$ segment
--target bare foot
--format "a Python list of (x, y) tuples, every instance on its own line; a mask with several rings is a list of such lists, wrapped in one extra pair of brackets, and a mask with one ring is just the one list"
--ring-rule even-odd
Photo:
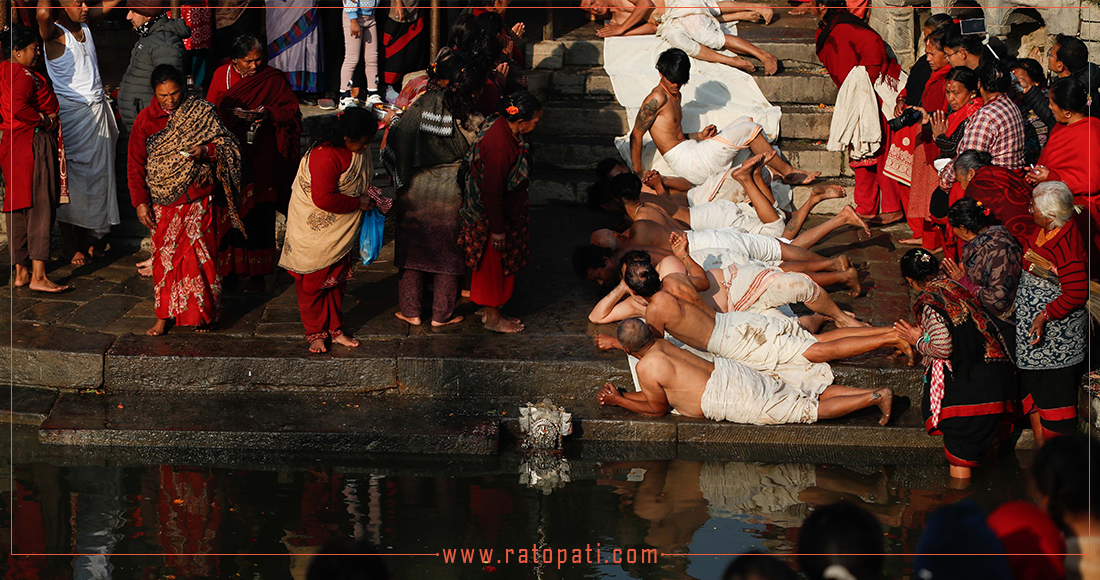
[(739, 182), (744, 183), (744, 181), (753, 179), (753, 173), (764, 161), (765, 154), (757, 154), (744, 161), (739, 167), (731, 172), (732, 177)]
[(764, 157), (761, 165), (768, 165), (778, 154), (778, 150), (772, 149), (762, 154)]
[(789, 15), (795, 16), (800, 15), (810, 14), (810, 8), (804, 5), (797, 7), (793, 8), (789, 11)]
[(502, 333), (517, 333), (524, 330), (524, 325), (513, 319), (502, 318), (495, 322), (486, 321), (484, 327), (489, 330)]
[(812, 189), (812, 197), (819, 203), (823, 200), (844, 198), (847, 194), (842, 186), (834, 184), (828, 184), (830, 185), (816, 186)]
[(247, 285), (243, 290), (244, 293), (262, 293), (265, 289), (265, 281), (263, 276), (257, 275), (252, 275)]
[(156, 323), (150, 329), (146, 331), (146, 334), (150, 336), (159, 336), (164, 334), (167, 332), (167, 328), (168, 320), (164, 319), (158, 319)]
[(882, 388), (874, 391), (872, 395), (873, 400), (877, 401), (877, 405), (880, 409), (882, 416), (879, 421), (880, 426), (887, 425), (891, 417), (892, 408), (893, 390), (889, 388)]
[(332, 338), (333, 343), (341, 345), (350, 348), (356, 348), (360, 346), (360, 342), (352, 337), (345, 334), (340, 334)]
[(199, 333), (207, 333), (213, 330), (217, 330), (218, 322), (210, 322), (210, 323), (199, 325), (194, 328), (194, 332)]
[(815, 313), (811, 315), (802, 316), (798, 318), (798, 324), (803, 328), (812, 334), (818, 333), (826, 321), (831, 320), (827, 317), (819, 313)]
[(136, 264), (137, 271), (141, 276), (150, 277), (153, 275), (153, 258), (151, 257), (148, 259), (143, 261)]
[(850, 297), (855, 298), (859, 297), (862, 291), (862, 290), (859, 280), (858, 269), (851, 267), (844, 271), (844, 282), (848, 289), (848, 293)]
[(899, 240), (898, 244), (919, 246), (923, 243), (921, 238), (908, 238)]
[(31, 283), (31, 273), (29, 269), (23, 266), (15, 266), (12, 276), (12, 285), (15, 287), (21, 287), (26, 286)]
[(853, 313), (845, 311), (842, 311), (844, 315), (833, 320), (838, 328), (864, 328), (872, 326), (865, 322), (861, 321), (854, 317)]
[(847, 224), (854, 226), (863, 230), (863, 231), (869, 237), (873, 234), (866, 222), (857, 214), (852, 206), (845, 206), (837, 215), (844, 217)]
[(90, 260), (90, 258), (82, 252), (76, 251), (71, 260), (71, 264), (79, 267), (87, 264)]
[(431, 325), (434, 327), (440, 327), (458, 323), (462, 322), (465, 318), (462, 316), (456, 316), (445, 322), (438, 322), (434, 320), (431, 321)]
[(404, 316), (401, 312), (396, 312), (395, 315), (398, 318), (414, 326), (418, 326), (422, 323), (420, 317), (408, 317)]
[(778, 70), (779, 61), (775, 56), (765, 52), (761, 59), (765, 70), (765, 74), (769, 76), (775, 74)]
[(904, 213), (899, 210), (897, 211), (880, 214), (869, 220), (868, 219), (869, 225), (877, 227), (882, 227), (891, 225), (901, 221), (904, 219)]
[(40, 280), (32, 279), (29, 284), (29, 288), (33, 291), (52, 293), (58, 293), (63, 292), (69, 289), (69, 285), (59, 285), (46, 278)]
[(843, 272), (851, 268), (852, 266), (850, 258), (845, 254), (840, 254), (833, 258), (833, 266), (829, 270), (836, 272)]
[(321, 338), (314, 340), (310, 342), (309, 348), (309, 352), (314, 353), (326, 353), (327, 349), (325, 345), (325, 340)]
[(469, 298), (470, 296), (470, 290), (466, 289), (460, 291), (460, 293), (461, 297), (465, 298)]
[(723, 64), (740, 69), (748, 73), (751, 73), (755, 71), (755, 66), (749, 61), (741, 57), (728, 57)]
[(820, 176), (821, 172), (815, 171), (811, 171), (793, 170), (782, 177), (782, 183), (789, 185), (802, 185), (809, 184)]
[(761, 16), (765, 25), (771, 24), (775, 19), (775, 13), (773, 9), (764, 5), (753, 7), (750, 9)]

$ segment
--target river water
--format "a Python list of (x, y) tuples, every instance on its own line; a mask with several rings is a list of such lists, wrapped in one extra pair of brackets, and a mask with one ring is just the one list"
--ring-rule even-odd
[[(248, 580), (304, 578), (310, 555), (335, 537), (364, 539), (388, 554), (441, 554), (386, 556), (393, 578), (689, 578), (718, 579), (732, 557), (698, 554), (735, 554), (755, 549), (788, 554), (794, 550), (797, 529), (814, 507), (844, 499), (870, 510), (883, 525), (891, 577), (908, 576), (911, 554), (918, 545), (926, 517), (940, 505), (970, 498), (989, 511), (1003, 501), (1027, 497), (1026, 454), (1007, 453), (982, 470), (965, 491), (949, 488), (946, 464), (829, 466), (809, 464), (670, 460), (608, 462), (554, 457), (538, 462), (514, 454), (491, 458), (419, 457), (246, 456), (215, 450), (167, 457), (131, 449), (66, 450), (38, 455), (28, 462), (17, 452), (12, 470), (14, 489), (5, 488), (4, 511), (14, 493), (13, 538), (16, 553), (87, 554), (34, 558), (12, 557), (5, 578), (103, 578), (134, 579), (243, 578)], [(473, 563), (446, 563), (443, 556), (453, 549), (460, 562), (463, 548), (493, 552), (468, 552)], [(543, 478), (543, 488), (529, 486), (533, 473)]]

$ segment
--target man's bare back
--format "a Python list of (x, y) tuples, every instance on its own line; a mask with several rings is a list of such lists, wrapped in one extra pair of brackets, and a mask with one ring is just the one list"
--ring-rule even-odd
[(661, 389), (669, 405), (684, 416), (694, 418), (704, 418), (701, 406), (701, 400), (707, 383), (714, 370), (713, 363), (675, 346), (662, 338), (654, 341), (650, 349), (640, 360), (636, 368), (643, 394), (647, 394), (647, 390)]

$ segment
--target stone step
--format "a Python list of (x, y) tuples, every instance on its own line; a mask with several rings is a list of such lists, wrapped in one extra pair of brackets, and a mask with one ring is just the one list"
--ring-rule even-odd
[(39, 442), (50, 445), (91, 445), (95, 446), (237, 448), (295, 451), (317, 450), (355, 452), (494, 455), (499, 450), (499, 419), (485, 414), (463, 413), (453, 405), (424, 398), (372, 400), (362, 395), (323, 393), (309, 396), (283, 392), (252, 392), (244, 394), (230, 390), (216, 393), (63, 393), (39, 429)]
[(834, 215), (840, 211), (847, 205), (854, 205), (853, 197), (854, 179), (849, 177), (822, 179), (810, 185), (803, 185), (792, 188), (792, 195), (795, 207), (801, 207), (807, 200), (815, 187), (833, 184), (842, 186), (847, 194), (845, 198), (834, 199), (820, 202), (811, 213), (817, 214)]
[(824, 107), (802, 103), (772, 102), (783, 110), (780, 125), (780, 136), (784, 139), (798, 139), (824, 142), (828, 140), (833, 108), (829, 106)]
[[(538, 42), (527, 46), (527, 58), (533, 69), (556, 70), (571, 66), (600, 66), (604, 65), (603, 50), (603, 39), (596, 37), (578, 37), (578, 33), (573, 33), (567, 38)], [(803, 40), (755, 39), (751, 41), (754, 45), (776, 57), (785, 68), (821, 67), (821, 63), (816, 56), (812, 36), (807, 41)], [(762, 64), (754, 58), (749, 59), (762, 71)]]

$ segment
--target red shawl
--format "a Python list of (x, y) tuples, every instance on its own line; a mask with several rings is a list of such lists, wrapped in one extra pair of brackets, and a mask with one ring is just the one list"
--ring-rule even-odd
[(896, 81), (900, 78), (901, 69), (897, 62), (889, 56), (885, 43), (879, 34), (860, 19), (845, 10), (828, 10), (834, 13), (824, 21), (816, 34), (816, 52), (837, 87), (841, 86), (852, 68), (856, 66), (864, 66), (872, 83), (884, 76)]
[(975, 97), (969, 101), (960, 109), (949, 114), (947, 120), (948, 125), (945, 135), (949, 137), (958, 129), (959, 125), (980, 109), (984, 104), (984, 100), (980, 97)]
[[(3, 134), (0, 140), (0, 164), (5, 180), (3, 211), (8, 212), (32, 207), (33, 172), (35, 164), (32, 158), (32, 146), (35, 130), (40, 121), (39, 112), (50, 116), (59, 112), (58, 100), (43, 76), (33, 70), (11, 61), (2, 61), (0, 66), (0, 130)], [(63, 148), (59, 134), (59, 147), (61, 178), (61, 198), (63, 202), (68, 199)]]
[[(241, 145), (243, 167), (252, 167), (253, 195), (260, 201), (276, 201), (267, 194), (273, 189), (281, 200), (289, 200), (291, 186), (298, 167), (302, 126), (302, 117), (297, 98), (282, 70), (266, 66), (253, 75), (242, 78), (222, 93), (212, 86), (211, 93), (219, 92), (218, 112), (224, 123), (237, 137)], [(253, 140), (254, 146), (247, 145), (246, 134), (249, 125), (234, 114), (234, 109), (256, 110), (262, 107), (270, 113)], [(213, 75), (215, 84), (228, 77), (222, 69), (233, 65), (227, 63)], [(248, 182), (247, 171), (243, 178)]]
[(965, 191), (965, 196), (979, 201), (985, 206), (989, 207), (992, 213), (1021, 244), (1026, 247), (1027, 240), (1034, 234), (1036, 226), (1028, 208), (1032, 197), (1032, 186), (1016, 172), (1003, 167), (990, 165), (978, 169)]
[(1093, 197), (1100, 193), (1100, 119), (1093, 117), (1085, 117), (1084, 119), (1069, 125), (1059, 123), (1050, 130), (1048, 140), (1038, 160), (1038, 164), (1047, 167), (1050, 171), (1049, 180), (1065, 182), (1080, 203), (1080, 197)]

